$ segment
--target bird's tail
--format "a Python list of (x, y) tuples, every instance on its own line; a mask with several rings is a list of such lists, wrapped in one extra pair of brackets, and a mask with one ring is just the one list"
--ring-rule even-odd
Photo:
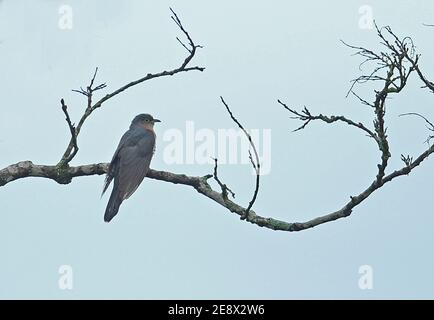
[(118, 212), (120, 206), (123, 200), (119, 195), (119, 193), (116, 187), (117, 186), (115, 186), (112, 191), (110, 198), (105, 211), (104, 217), (104, 221), (109, 223)]

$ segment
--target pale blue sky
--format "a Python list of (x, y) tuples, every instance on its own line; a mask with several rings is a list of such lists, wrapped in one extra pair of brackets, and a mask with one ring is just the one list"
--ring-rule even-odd
[[(72, 165), (109, 161), (121, 136), (137, 113), (148, 112), (163, 120), (157, 129), (157, 149), (152, 165), (155, 169), (198, 175), (210, 173), (212, 166), (193, 164), (165, 164), (162, 154), (165, 144), (161, 134), (170, 129), (185, 130), (186, 121), (194, 121), (195, 128), (226, 129), (234, 127), (217, 98), (222, 94), (247, 128), (272, 129), (272, 173), (263, 177), (260, 194), (254, 208), (259, 214), (289, 221), (303, 221), (339, 208), (353, 195), (364, 189), (374, 177), (379, 154), (376, 146), (359, 132), (346, 126), (313, 124), (304, 132), (290, 133), (298, 125), (276, 103), (277, 97), (294, 107), (308, 106), (312, 111), (327, 114), (344, 114), (370, 124), (372, 112), (352, 98), (344, 99), (350, 80), (359, 74), (357, 57), (338, 40), (378, 49), (378, 41), (373, 30), (359, 29), (359, 6), (371, 4), (377, 24), (390, 24), (399, 36), (412, 36), (421, 55), (421, 67), (434, 78), (433, 44), (434, 28), (424, 27), (421, 23), (434, 23), (434, 3), (430, 1), (301, 1), (138, 1), (4, 1), (0, 3), (1, 104), (0, 111), (0, 168), (25, 159), (42, 164), (55, 164), (59, 159), (70, 137), (58, 101), (64, 97), (75, 122), (83, 111), (85, 100), (70, 90), (87, 84), (95, 66), (100, 68), (99, 80), (108, 82), (107, 92), (149, 72), (156, 72), (178, 66), (186, 54), (174, 38), (181, 34), (170, 19), (169, 6), (173, 6), (197, 43), (204, 45), (194, 62), (207, 68), (204, 73), (192, 72), (144, 83), (109, 101), (89, 119), (79, 139), (80, 151)], [(357, 208), (351, 217), (299, 233), (274, 232), (244, 222), (190, 188), (146, 179), (133, 196), (122, 205), (119, 215), (109, 224), (103, 223), (103, 214), (108, 197), (100, 198), (103, 176), (76, 178), (66, 187), (44, 179), (32, 178), (19, 180), (0, 188), (0, 247), (2, 254), (0, 269), (0, 298), (203, 298), (358, 298), (434, 298), (434, 258), (432, 254), (434, 218), (432, 208), (433, 159), (429, 159), (413, 173), (386, 186)], [(434, 120), (433, 95), (421, 89), (415, 77), (407, 90), (390, 100), (387, 118), (393, 158), (390, 169), (401, 167), (400, 153), (416, 155), (424, 151), (427, 132), (421, 121), (411, 118), (398, 118), (399, 113), (417, 111)], [(237, 192), (237, 201), (244, 205), (248, 203), (254, 185), (249, 165), (225, 165), (220, 168), (221, 177)], [(374, 289), (360, 291), (358, 267), (366, 264), (372, 266), (374, 273)], [(71, 265), (74, 276), (74, 290), (60, 290), (58, 268), (62, 265)], [(58, 10), (61, 4), (70, 5), (73, 11), (73, 29), (58, 29)], [(372, 100), (371, 91), (361, 90), (366, 98)]]

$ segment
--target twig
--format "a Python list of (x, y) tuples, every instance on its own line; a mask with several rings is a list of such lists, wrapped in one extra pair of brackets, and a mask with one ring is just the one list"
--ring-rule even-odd
[(290, 118), (293, 119), (297, 119), (303, 121), (304, 123), (302, 126), (292, 131), (295, 132), (304, 129), (311, 121), (318, 120), (328, 123), (339, 122), (343, 122), (349, 125), (360, 129), (365, 132), (368, 136), (372, 138), (378, 142), (378, 138), (376, 134), (365, 126), (362, 122), (356, 122), (343, 116), (325, 116), (321, 114), (319, 115), (312, 115), (309, 110), (305, 106), (301, 113), (288, 107), (288, 106), (279, 99), (278, 98), (277, 102), (292, 114), (296, 115)]
[(413, 157), (409, 156), (410, 155), (404, 156), (402, 153), (401, 155), (401, 159), (405, 164), (408, 167), (410, 167), (413, 161)]
[[(406, 116), (413, 115), (421, 118), (427, 123), (427, 127), (430, 131), (434, 132), (434, 123), (433, 123), (427, 119), (427, 118), (422, 115), (418, 113), (412, 112), (408, 113), (401, 114), (398, 116)], [(425, 142), (429, 144), (432, 139), (434, 139), (434, 135), (430, 135)]]
[(259, 191), (260, 179), (260, 163), (259, 156), (250, 134), (248, 133), (242, 125), (235, 117), (230, 109), (228, 105), (225, 101), (222, 96), (220, 98), (231, 118), (238, 126), (244, 133), (248, 139), (250, 145), (253, 150), (255, 157), (256, 164), (252, 158), (249, 149), (250, 158), (251, 162), (256, 174), (255, 187), (254, 193), (252, 198), (247, 207), (244, 214), (240, 216), (242, 220), (247, 219), (248, 221), (249, 216), (249, 212), (256, 200)]
[(190, 54), (184, 61), (184, 62), (180, 68), (184, 68), (191, 60), (194, 56), (197, 48), (202, 48), (202, 46), (198, 45), (195, 44), (192, 39), (188, 32), (185, 29), (181, 21), (175, 11), (171, 8), (169, 8), (172, 13), (171, 19), (173, 20), (183, 33), (187, 39), (189, 43), (190, 48), (189, 48), (177, 37), (178, 42), (182, 43), (181, 44)]
[(228, 192), (231, 194), (232, 198), (235, 198), (235, 194), (226, 184), (222, 183), (218, 176), (217, 169), (218, 171), (218, 162), (217, 158), (213, 158), (215, 165), (214, 164), (214, 169), (213, 176), (215, 180), (219, 185), (222, 191), (222, 195), (224, 199), (228, 199)]
[(71, 160), (72, 160), (79, 150), (77, 142), (77, 138), (76, 129), (74, 125), (71, 121), (69, 114), (67, 110), (67, 106), (65, 103), (63, 97), (61, 100), (61, 106), (62, 110), (65, 115), (65, 119), (68, 125), (71, 134), (71, 138), (73, 149), (71, 153), (67, 155), (65, 154), (62, 158), (59, 164), (62, 166), (68, 165)]

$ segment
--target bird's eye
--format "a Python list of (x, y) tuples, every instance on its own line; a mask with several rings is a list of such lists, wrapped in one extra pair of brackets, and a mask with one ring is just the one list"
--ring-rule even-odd
[(144, 120), (147, 122), (149, 122), (149, 119)]

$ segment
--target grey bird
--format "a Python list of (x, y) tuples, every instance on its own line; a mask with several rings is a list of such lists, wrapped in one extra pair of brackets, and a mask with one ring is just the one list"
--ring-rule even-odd
[(108, 203), (105, 211), (104, 222), (110, 222), (117, 213), (122, 202), (130, 197), (136, 190), (148, 172), (155, 149), (155, 142), (156, 136), (153, 128), (155, 123), (161, 121), (153, 118), (150, 114), (140, 114), (135, 117), (131, 123), (129, 130), (123, 135), (115, 152), (108, 169), (102, 193), (103, 195), (114, 178), (114, 186)]

